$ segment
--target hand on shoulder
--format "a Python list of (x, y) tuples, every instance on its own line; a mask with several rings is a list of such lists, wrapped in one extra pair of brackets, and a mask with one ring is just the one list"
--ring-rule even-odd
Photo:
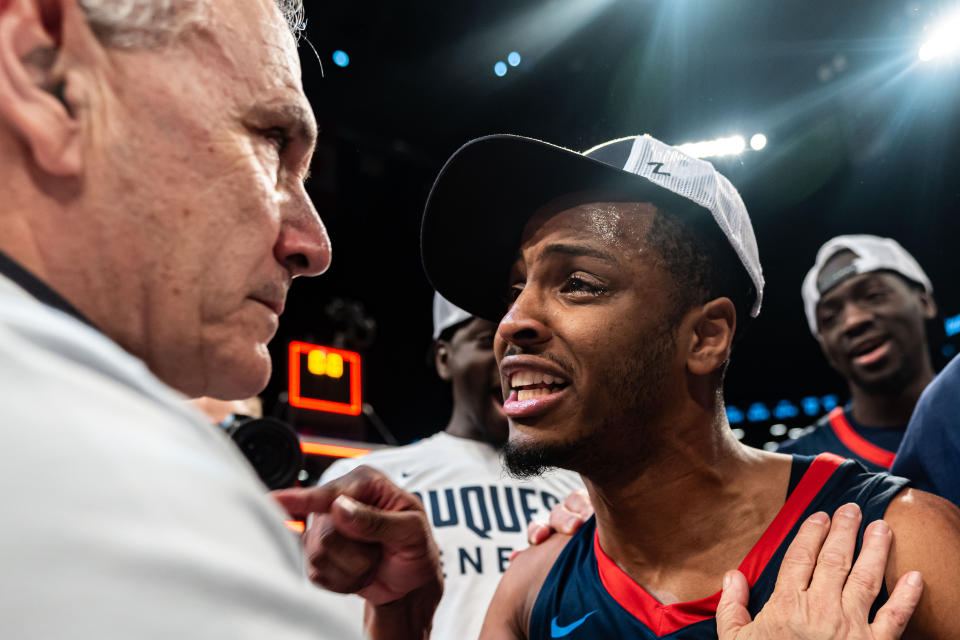
[(891, 591), (889, 599), (879, 610), (873, 622), (869, 622), (870, 609), (883, 583), (893, 533), (885, 521), (874, 521), (867, 527), (859, 556), (853, 562), (861, 515), (858, 505), (848, 504), (839, 508), (831, 521), (825, 513), (816, 513), (804, 522), (784, 556), (773, 594), (752, 622), (746, 607), (750, 594), (745, 577), (737, 570), (725, 575), (723, 592), (717, 611), (717, 629), (720, 640), (895, 640), (901, 637), (923, 591), (923, 579), (916, 570), (899, 577)]

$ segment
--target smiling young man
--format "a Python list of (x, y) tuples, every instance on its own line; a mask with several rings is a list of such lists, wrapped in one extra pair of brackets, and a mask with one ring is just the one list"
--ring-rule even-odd
[(806, 435), (783, 444), (779, 450), (788, 453), (813, 454), (829, 452), (856, 459), (872, 470), (889, 470), (919, 396), (934, 377), (926, 331), (926, 322), (937, 315), (929, 279), (915, 259), (893, 239), (867, 235), (837, 236), (823, 245), (803, 283), (802, 294), (808, 323), (830, 366), (847, 381), (851, 399), (847, 407), (835, 409), (818, 421)]
[[(721, 384), (735, 336), (760, 308), (763, 283), (755, 238), (745, 207), (733, 186), (711, 166), (645, 135), (614, 141), (582, 154), (518, 136), (491, 136), (468, 143), (449, 159), (430, 193), (422, 230), (424, 266), (435, 287), (458, 305), (482, 317), (501, 318), (495, 344), (510, 425), (505, 461), (514, 474), (529, 475), (554, 465), (580, 472), (597, 514), (571, 538), (559, 535), (519, 556), (502, 581), (485, 622), (482, 638), (715, 638), (719, 590), (727, 568), (739, 566), (749, 582), (749, 611), (755, 615), (770, 597), (788, 543), (801, 534), (804, 517), (840, 508), (834, 526), (858, 529), (862, 544), (895, 534), (885, 582), (892, 595), (876, 620), (885, 619), (904, 582), (896, 582), (907, 569), (921, 569), (928, 584), (909, 632), (919, 637), (948, 638), (955, 624), (947, 613), (960, 603), (955, 575), (960, 563), (960, 512), (943, 500), (905, 487), (905, 480), (867, 473), (855, 462), (830, 455), (794, 457), (746, 448), (733, 437), (725, 418)], [(824, 551), (819, 565), (849, 569), (854, 545), (842, 552)], [(807, 611), (822, 626), (839, 600), (813, 602)], [(860, 621), (862, 637), (897, 637)], [(887, 523), (866, 524), (882, 516)]]

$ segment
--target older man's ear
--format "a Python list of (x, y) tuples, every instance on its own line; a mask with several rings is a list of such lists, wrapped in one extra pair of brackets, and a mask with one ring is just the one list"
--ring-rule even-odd
[(83, 92), (81, 85), (86, 75), (79, 67), (91, 46), (100, 48), (75, 0), (8, 0), (0, 3), (0, 114), (29, 157), (27, 162), (42, 172), (59, 177), (69, 177), (79, 174), (83, 168), (82, 127), (78, 118)]

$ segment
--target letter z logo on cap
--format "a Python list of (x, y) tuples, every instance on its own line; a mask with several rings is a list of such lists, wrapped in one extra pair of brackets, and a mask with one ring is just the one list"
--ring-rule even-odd
[(647, 162), (648, 166), (653, 166), (652, 174), (666, 176), (670, 176), (673, 174), (666, 172), (660, 171), (664, 164), (663, 162)]

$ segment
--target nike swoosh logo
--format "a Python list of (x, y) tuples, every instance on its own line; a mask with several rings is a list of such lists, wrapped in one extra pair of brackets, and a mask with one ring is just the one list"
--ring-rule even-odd
[(565, 626), (558, 625), (558, 620), (559, 616), (554, 617), (551, 622), (551, 638), (561, 638), (565, 637), (580, 626), (592, 615), (597, 612), (594, 610), (585, 615), (581, 618)]

